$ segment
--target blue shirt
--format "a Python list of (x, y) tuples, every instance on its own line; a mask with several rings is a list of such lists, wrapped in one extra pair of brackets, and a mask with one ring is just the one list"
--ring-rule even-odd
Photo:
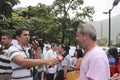
[(109, 64), (111, 65), (115, 65), (116, 61), (114, 57), (110, 57), (109, 60)]

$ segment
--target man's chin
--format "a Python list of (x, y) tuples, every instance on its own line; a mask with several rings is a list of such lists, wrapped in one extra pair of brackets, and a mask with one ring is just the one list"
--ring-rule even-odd
[(28, 42), (26, 42), (25, 45), (28, 45)]

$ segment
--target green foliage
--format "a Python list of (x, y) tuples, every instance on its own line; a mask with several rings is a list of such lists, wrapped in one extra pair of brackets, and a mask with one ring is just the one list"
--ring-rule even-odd
[(81, 5), (85, 2), (82, 0), (55, 0), (52, 6), (52, 10), (54, 15), (58, 18), (58, 20), (61, 24), (61, 26), (60, 26), (62, 30), (61, 29), (62, 32), (61, 43), (66, 43), (65, 40), (69, 38), (67, 38), (68, 34), (69, 33), (66, 33), (68, 29), (73, 25), (69, 24), (71, 23), (70, 10), (72, 14), (74, 12), (76, 13), (71, 15), (73, 16), (74, 14), (74, 19), (80, 21), (81, 22), (85, 22), (85, 21), (87, 18), (92, 21), (92, 16), (94, 12), (94, 8), (92, 7), (88, 7), (90, 6), (83, 8), (81, 8)]
[(0, 37), (1, 35), (1, 34), (5, 33), (9, 33), (14, 34), (15, 32), (15, 30), (13, 26), (12, 25), (12, 20), (10, 19), (5, 19), (7, 20), (2, 21), (4, 20), (0, 20)]
[[(36, 6), (29, 6), (26, 8), (20, 8), (12, 10), (13, 11), (10, 18), (8, 18), (7, 19), (5, 15), (6, 20), (5, 18), (4, 21), (2, 18), (0, 21), (0, 34), (6, 32), (12, 33), (13, 35), (15, 34), (15, 30), (19, 28), (20, 27), (28, 27), (30, 30), (31, 36), (38, 36), (43, 39), (43, 42), (46, 43), (63, 43), (67, 45), (76, 45), (76, 39), (75, 41), (76, 35), (76, 30), (79, 23), (83, 23), (87, 19), (92, 21), (92, 16), (94, 12), (94, 7), (89, 7), (89, 6), (82, 8), (81, 9), (81, 5), (85, 2), (82, 0), (55, 0), (53, 4), (54, 5), (48, 6), (45, 5), (40, 3)], [(72, 17), (70, 17), (72, 12), (76, 13), (71, 15), (75, 15)], [(13, 2), (16, 4), (18, 4), (14, 2), (19, 0), (13, 0)], [(14, 4), (12, 2), (10, 3)], [(11, 5), (13, 6), (15, 5)], [(9, 9), (8, 7), (7, 9)]]
[(80, 20), (84, 21), (88, 20), (93, 21), (92, 16), (93, 15), (95, 11), (94, 12), (94, 7), (91, 7), (87, 6), (83, 8), (81, 12), (77, 12), (75, 18), (78, 19), (82, 19)]
[(0, 0), (0, 19), (2, 19), (11, 18), (12, 14), (12, 7), (20, 2), (18, 1), (20, 0)]

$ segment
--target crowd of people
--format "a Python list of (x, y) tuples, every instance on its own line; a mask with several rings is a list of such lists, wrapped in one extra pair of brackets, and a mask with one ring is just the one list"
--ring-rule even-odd
[(79, 25), (76, 32), (76, 41), (78, 42), (79, 46), (79, 48), (76, 48), (73, 56), (69, 55), (69, 49), (71, 48), (63, 44), (59, 44), (55, 43), (50, 44), (50, 46), (44, 46), (44, 47), (46, 50), (47, 51), (43, 52), (43, 46), (42, 48), (37, 40), (35, 40), (30, 43), (29, 42), (30, 37), (30, 33), (28, 29), (26, 28), (21, 28), (17, 30), (15, 35), (18, 42), (19, 43), (13, 44), (12, 43), (12, 36), (9, 34), (3, 34), (1, 37), (1, 42), (2, 48), (0, 51), (0, 79), (3, 80), (64, 80), (68, 79), (66, 77), (67, 73), (71, 72), (72, 71), (80, 71), (80, 75), (78, 79), (79, 80), (109, 80), (111, 76), (110, 75), (110, 65), (114, 65), (118, 63), (118, 61), (114, 58), (117, 56), (115, 51), (111, 50), (112, 49), (108, 50), (108, 53), (107, 53), (100, 47), (96, 44), (96, 31), (94, 27), (89, 23), (85, 23)]

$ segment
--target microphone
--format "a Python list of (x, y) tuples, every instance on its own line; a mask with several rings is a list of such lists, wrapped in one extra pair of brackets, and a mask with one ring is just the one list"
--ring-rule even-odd
[(67, 55), (68, 53), (66, 51), (62, 52), (62, 53), (57, 55), (57, 59), (61, 62), (63, 59), (64, 61), (64, 59)]
[[(64, 61), (65, 56), (66, 57), (68, 53), (66, 51), (62, 52), (62, 53), (57, 55), (57, 57), (56, 57), (59, 61), (60, 63), (63, 59)], [(50, 68), (54, 66), (52, 66), (47, 67)]]

